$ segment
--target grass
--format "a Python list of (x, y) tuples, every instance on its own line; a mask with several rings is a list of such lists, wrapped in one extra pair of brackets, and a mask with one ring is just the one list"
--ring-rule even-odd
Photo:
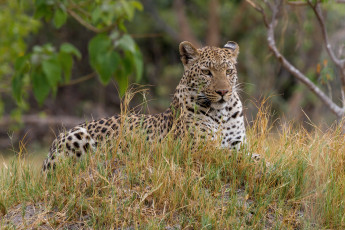
[[(75, 226), (96, 229), (121, 228), (131, 227), (141, 229), (215, 229), (345, 229), (345, 137), (342, 131), (343, 124), (333, 126), (324, 133), (315, 127), (313, 132), (292, 124), (275, 124), (279, 131), (272, 131), (267, 108), (262, 105), (256, 119), (247, 131), (249, 145), (237, 152), (216, 148), (217, 143), (210, 141), (199, 141), (196, 147), (192, 147), (191, 141), (175, 139), (168, 136), (163, 142), (147, 143), (145, 135), (141, 135), (139, 131), (121, 135), (109, 145), (100, 146), (94, 154), (90, 154), (78, 163), (68, 160), (60, 163), (55, 171), (44, 176), (24, 158), (19, 156), (0, 170), (0, 211), (7, 214), (0, 222), (1, 228), (17, 228), (22, 229), (49, 226), (54, 229)], [(18, 216), (25, 216), (29, 206), (33, 211), (30, 221), (19, 221)], [(266, 159), (256, 163), (251, 159), (250, 153), (259, 153)], [(271, 163), (267, 166), (265, 160)]]

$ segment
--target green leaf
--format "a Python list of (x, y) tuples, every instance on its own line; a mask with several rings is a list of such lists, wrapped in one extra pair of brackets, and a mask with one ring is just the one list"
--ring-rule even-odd
[(28, 60), (28, 56), (24, 56), (17, 58), (14, 66), (14, 67), (17, 73), (18, 72), (23, 73), (23, 72), (27, 72), (29, 70), (30, 66), (30, 64)]
[(34, 71), (31, 76), (32, 78), (33, 92), (36, 99), (39, 103), (40, 104), (42, 104), (47, 96), (49, 95), (50, 90), (49, 83), (47, 79), (44, 74), (40, 71)]
[(59, 61), (56, 57), (50, 59), (42, 61), (42, 69), (44, 74), (47, 78), (49, 84), (52, 88), (57, 86), (61, 78), (61, 67)]
[(46, 5), (46, 4), (45, 0), (35, 0), (37, 1), (33, 1), (35, 2), (35, 6), (37, 7), (42, 5)]
[(95, 68), (98, 56), (99, 56), (105, 53), (109, 50), (111, 49), (111, 41), (108, 36), (107, 36), (103, 34), (100, 34), (96, 36), (89, 42), (88, 47), (90, 62), (92, 67)]
[(124, 75), (126, 76), (130, 75), (133, 71), (135, 68), (136, 80), (137, 82), (141, 80), (143, 72), (143, 64), (142, 55), (139, 49), (137, 48), (135, 53), (128, 52), (130, 51), (125, 52), (125, 57), (121, 60), (123, 61), (121, 65), (124, 69)]
[(117, 67), (120, 60), (119, 54), (113, 51), (113, 48), (109, 37), (101, 34), (102, 35), (98, 35), (91, 40), (89, 44), (89, 49), (90, 63), (93, 69), (99, 74), (101, 82), (104, 84), (110, 83), (109, 82)]
[(121, 5), (122, 3), (123, 8), (126, 13), (128, 17), (128, 20), (132, 20), (132, 19), (134, 15), (134, 8), (125, 0), (121, 0)]
[(43, 17), (48, 13), (46, 12), (50, 9), (45, 5), (39, 5), (35, 7), (37, 8), (36, 9), (34, 14), (34, 18), (38, 19)]
[(13, 96), (17, 102), (18, 103), (20, 103), (22, 98), (23, 79), (23, 77), (24, 75), (20, 73), (17, 73), (12, 80), (12, 90)]
[(15, 75), (12, 80), (12, 90), (13, 96), (17, 102), (18, 103), (20, 103), (22, 98), (22, 93), (23, 83), (24, 73), (26, 73), (29, 69), (30, 67), (28, 59), (28, 56), (24, 56), (17, 58), (17, 59), (14, 65), (14, 67), (16, 72)]
[(125, 25), (125, 21), (124, 20), (120, 18), (118, 21), (118, 26), (119, 30), (125, 33), (127, 33), (127, 29)]
[(133, 55), (133, 59), (136, 70), (136, 80), (137, 82), (141, 80), (143, 72), (143, 60), (142, 55), (139, 49), (140, 48), (137, 48), (135, 53)]
[(71, 44), (69, 43), (63, 43), (60, 47), (60, 52), (67, 53), (67, 54), (71, 54), (75, 55), (78, 59), (81, 59), (81, 54), (77, 48)]
[(64, 73), (65, 78), (65, 82), (68, 83), (70, 80), (71, 72), (73, 64), (73, 59), (71, 55), (72, 54), (62, 52), (60, 53), (59, 54), (59, 61), (62, 69)]
[(117, 41), (116, 45), (125, 50), (127, 50), (134, 54), (136, 51), (136, 45), (134, 41), (130, 35), (126, 34), (124, 35)]
[(99, 7), (95, 8), (92, 12), (91, 16), (91, 20), (93, 24), (97, 24), (101, 18), (102, 16), (102, 12), (100, 8)]
[(128, 86), (128, 77), (123, 73), (123, 69), (119, 68), (116, 72), (115, 77), (117, 84), (118, 82), (120, 96), (122, 97), (124, 96)]
[(127, 52), (129, 51), (125, 52), (125, 56), (121, 59), (121, 66), (122, 70), (123, 70), (121, 74), (127, 77), (132, 73), (134, 68), (133, 63), (133, 55), (129, 52)]
[(101, 82), (105, 85), (109, 83), (110, 80), (118, 66), (118, 64), (120, 61), (120, 55), (115, 52), (108, 52), (108, 53), (98, 56), (96, 63), (95, 69), (100, 76), (100, 78)]
[(60, 28), (62, 26), (66, 23), (67, 17), (68, 16), (66, 12), (60, 8), (59, 8), (55, 10), (53, 21), (56, 28)]
[(143, 5), (138, 1), (131, 1), (131, 6), (132, 4), (133, 8), (139, 9), (137, 10), (141, 11), (143, 10)]

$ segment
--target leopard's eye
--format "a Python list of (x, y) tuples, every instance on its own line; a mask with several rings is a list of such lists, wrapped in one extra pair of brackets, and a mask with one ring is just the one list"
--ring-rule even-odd
[(203, 69), (201, 70), (202, 74), (210, 76), (212, 76), (211, 71), (207, 69)]
[(233, 69), (227, 69), (226, 71), (226, 75), (231, 75), (233, 73)]

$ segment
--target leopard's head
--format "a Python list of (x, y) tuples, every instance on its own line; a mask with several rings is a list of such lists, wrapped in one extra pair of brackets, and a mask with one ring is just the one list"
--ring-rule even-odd
[(184, 66), (184, 75), (180, 83), (183, 84), (187, 91), (198, 105), (205, 107), (211, 107), (215, 109), (220, 109), (226, 106), (227, 103), (236, 89), (237, 80), (236, 61), (239, 51), (237, 43), (231, 41), (227, 42), (223, 48), (209, 47), (205, 47), (198, 49), (193, 46), (190, 42), (185, 41), (180, 44), (179, 49), (181, 57), (181, 60)]

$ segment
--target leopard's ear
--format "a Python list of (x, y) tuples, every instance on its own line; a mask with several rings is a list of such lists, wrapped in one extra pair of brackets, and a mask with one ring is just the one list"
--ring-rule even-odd
[(181, 60), (184, 65), (187, 65), (193, 62), (199, 58), (199, 53), (197, 49), (189, 42), (187, 41), (182, 41), (179, 46), (179, 50), (181, 58)]
[(232, 51), (231, 53), (232, 53), (234, 58), (237, 59), (237, 57), (239, 53), (239, 47), (237, 43), (232, 41), (228, 41), (224, 46), (224, 48), (226, 48)]

